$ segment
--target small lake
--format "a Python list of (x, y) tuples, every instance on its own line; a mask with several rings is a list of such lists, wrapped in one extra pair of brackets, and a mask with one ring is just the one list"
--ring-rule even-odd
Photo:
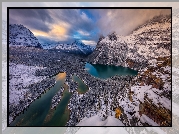
[[(33, 102), (32, 103), (27, 110), (24, 111), (24, 114), (22, 113), (18, 116), (16, 118), (10, 125), (11, 126), (52, 126), (65, 126), (68, 120), (69, 120), (70, 112), (67, 107), (71, 96), (71, 93), (69, 93), (67, 86), (65, 86), (64, 82), (65, 84), (66, 73), (61, 73), (56, 76), (56, 81), (57, 79), (55, 86), (53, 87), (44, 94), (38, 99), (37, 99)], [(61, 100), (58, 105), (57, 104), (56, 110), (51, 110), (51, 101), (53, 97), (59, 90), (62, 85), (65, 89), (63, 92), (63, 96)], [(48, 117), (48, 121), (45, 121), (47, 117), (47, 116), (51, 115), (49, 119)]]
[(106, 79), (116, 75), (120, 76), (125, 75), (130, 75), (134, 76), (137, 75), (138, 71), (136, 71), (132, 69), (126, 67), (118, 66), (110, 65), (94, 64), (86, 63), (85, 66), (85, 70), (90, 74), (95, 77), (101, 78), (102, 79)]

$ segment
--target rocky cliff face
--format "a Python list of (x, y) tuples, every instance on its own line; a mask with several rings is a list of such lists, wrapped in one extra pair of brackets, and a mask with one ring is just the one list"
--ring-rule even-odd
[(144, 56), (147, 60), (154, 58), (168, 56), (172, 53), (170, 53), (171, 49), (171, 16), (158, 16), (149, 21), (145, 24), (137, 28), (130, 36), (132, 36), (136, 47), (139, 54)]
[[(138, 70), (138, 74), (129, 82), (121, 82), (126, 86), (121, 87), (121, 91), (115, 91), (113, 86), (109, 92), (115, 92), (114, 95), (118, 94), (122, 98), (115, 96), (114, 99), (118, 101), (110, 104), (115, 104), (117, 108), (121, 110), (122, 114), (120, 118), (123, 124), (127, 125), (138, 126), (171, 126), (171, 98), (172, 94), (171, 89), (171, 16), (158, 16), (142, 25), (137, 28), (129, 35), (124, 37), (120, 36), (115, 33), (110, 34), (106, 37), (101, 37), (98, 42), (97, 46), (93, 53), (88, 57), (88, 61), (92, 63), (101, 64), (108, 64), (119, 65), (132, 68)], [(112, 80), (118, 82), (122, 79), (113, 77)], [(176, 56), (178, 51), (176, 45), (174, 49)], [(177, 31), (175, 31), (175, 38), (177, 38)], [(127, 121), (124, 120), (128, 120), (129, 124), (125, 124)], [(110, 106), (113, 107), (113, 105)]]
[(128, 48), (126, 44), (122, 38), (116, 35), (118, 34), (114, 33), (111, 33), (113, 34), (109, 35), (105, 38), (98, 42), (98, 43), (94, 52), (90, 57), (93, 63), (108, 64), (117, 64), (125, 61), (126, 53), (127, 55)]
[(170, 16), (159, 16), (155, 17), (151, 20), (145, 23), (144, 25), (140, 26), (135, 30), (128, 36), (120, 36), (115, 33), (110, 34), (106, 37), (101, 37), (98, 42), (96, 48), (92, 54), (88, 57), (89, 62), (95, 64), (110, 64), (120, 66), (129, 67), (136, 70), (139, 70), (147, 66), (150, 60), (154, 58), (166, 56), (170, 56), (171, 44), (171, 20)]
[(12, 24), (10, 24), (9, 27), (9, 45), (12, 46), (10, 45), (15, 46), (20, 46), (33, 47), (42, 48), (40, 42), (39, 44), (38, 40), (31, 31), (22, 25)]

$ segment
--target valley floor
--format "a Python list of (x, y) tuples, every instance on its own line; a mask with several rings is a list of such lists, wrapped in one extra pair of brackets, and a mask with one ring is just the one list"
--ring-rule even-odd
[[(46, 92), (50, 87), (54, 86), (55, 82), (54, 76), (61, 72), (66, 72), (66, 79), (65, 84), (69, 87), (69, 91), (72, 93), (68, 107), (70, 111), (70, 118), (66, 125), (69, 126), (102, 125), (109, 126), (111, 125), (118, 126), (171, 126), (171, 57), (163, 57), (157, 58), (150, 63), (147, 67), (140, 70), (137, 76), (116, 76), (106, 79), (102, 79), (96, 78), (87, 73), (85, 69), (84, 69), (87, 58), (82, 56), (76, 56), (71, 54), (61, 53), (54, 51), (40, 49), (27, 47), (19, 47), (11, 46), (9, 49), (9, 118), (9, 124), (25, 109), (42, 94)], [(89, 90), (83, 94), (79, 94), (77, 91), (77, 84), (72, 79), (73, 74), (77, 76), (88, 86)], [(91, 121), (96, 121), (96, 124), (90, 124)], [(55, 104), (58, 105), (59, 102)]]

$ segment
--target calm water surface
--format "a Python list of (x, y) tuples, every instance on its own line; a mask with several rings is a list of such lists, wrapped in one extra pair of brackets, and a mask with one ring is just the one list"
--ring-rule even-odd
[(133, 75), (131, 76), (137, 75), (138, 72), (132, 69), (126, 67), (118, 66), (110, 65), (94, 64), (86, 63), (85, 65), (85, 69), (86, 69), (88, 73), (95, 77), (101, 78), (102, 79), (106, 79), (116, 75), (120, 76), (125, 75)]
[(10, 125), (11, 126), (17, 126), (15, 125), (22, 126), (61, 126), (65, 126), (65, 125), (69, 118), (69, 112), (67, 108), (68, 103), (71, 96), (71, 93), (68, 92), (68, 89), (65, 89), (63, 93), (63, 96), (59, 104), (54, 111), (53, 115), (49, 121), (50, 122), (45, 122), (46, 115), (47, 117), (49, 113), (51, 108), (51, 101), (54, 95), (59, 91), (60, 87), (64, 85), (65, 80), (66, 76), (66, 73), (60, 73), (56, 78), (57, 81), (54, 87), (53, 87), (44, 94), (40, 97), (42, 98), (37, 99), (33, 102), (31, 104), (24, 113), (20, 114)]
[[(53, 87), (44, 94), (38, 99), (36, 99), (24, 113), (25, 114), (21, 114), (9, 125), (12, 126), (61, 126), (65, 126), (66, 123), (69, 119), (70, 112), (67, 107), (69, 101), (72, 94), (70, 93), (69, 92), (67, 88), (66, 87), (63, 93), (63, 96), (59, 104), (57, 105), (56, 110), (50, 110), (51, 108), (51, 101), (53, 97), (59, 90), (61, 86), (64, 86), (66, 75), (66, 73), (61, 73), (55, 77), (57, 81), (54, 87)], [(93, 64), (85, 63), (85, 68), (89, 74), (99, 78), (104, 79), (117, 75), (121, 76), (122, 75), (137, 75), (138, 72), (129, 68), (124, 67), (120, 66), (106, 65), (97, 64)], [(73, 80), (77, 82), (78, 83), (78, 87), (77, 91), (82, 94), (88, 91), (88, 85), (84, 84), (82, 80), (76, 76), (73, 76)], [(46, 121), (47, 117), (51, 117)]]

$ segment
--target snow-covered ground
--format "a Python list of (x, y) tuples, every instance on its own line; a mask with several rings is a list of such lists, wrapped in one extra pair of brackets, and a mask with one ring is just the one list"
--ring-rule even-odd
[(85, 117), (82, 121), (77, 124), (77, 126), (124, 126), (124, 124), (119, 120), (113, 116), (108, 116), (106, 120), (102, 121), (100, 117), (97, 115), (95, 115), (89, 118)]
[(42, 69), (43, 67), (26, 66), (21, 64), (19, 64), (9, 63), (9, 73), (10, 77), (9, 84), (9, 100), (10, 104), (16, 105), (19, 104), (20, 99), (22, 99), (27, 91), (29, 90), (25, 88), (27, 87), (27, 86), (31, 84), (39, 82), (46, 78), (47, 77), (41, 76), (39, 77), (35, 76), (35, 71), (38, 69)]
[(142, 113), (141, 119), (140, 117), (141, 122), (145, 123), (146, 121), (149, 125), (156, 126), (160, 126), (151, 119), (147, 116), (143, 114)]
[(132, 92), (133, 90), (135, 95), (137, 95), (133, 97), (133, 99), (140, 100), (142, 102), (144, 102), (144, 97), (146, 94), (148, 98), (152, 100), (154, 104), (158, 107), (160, 106), (165, 107), (165, 108), (170, 110), (171, 108), (171, 100), (167, 99), (167, 98), (162, 96), (162, 97), (158, 95), (163, 91), (161, 91), (155, 88), (151, 88), (153, 87), (150, 85), (149, 86), (145, 85), (146, 86), (133, 86), (131, 89)]

